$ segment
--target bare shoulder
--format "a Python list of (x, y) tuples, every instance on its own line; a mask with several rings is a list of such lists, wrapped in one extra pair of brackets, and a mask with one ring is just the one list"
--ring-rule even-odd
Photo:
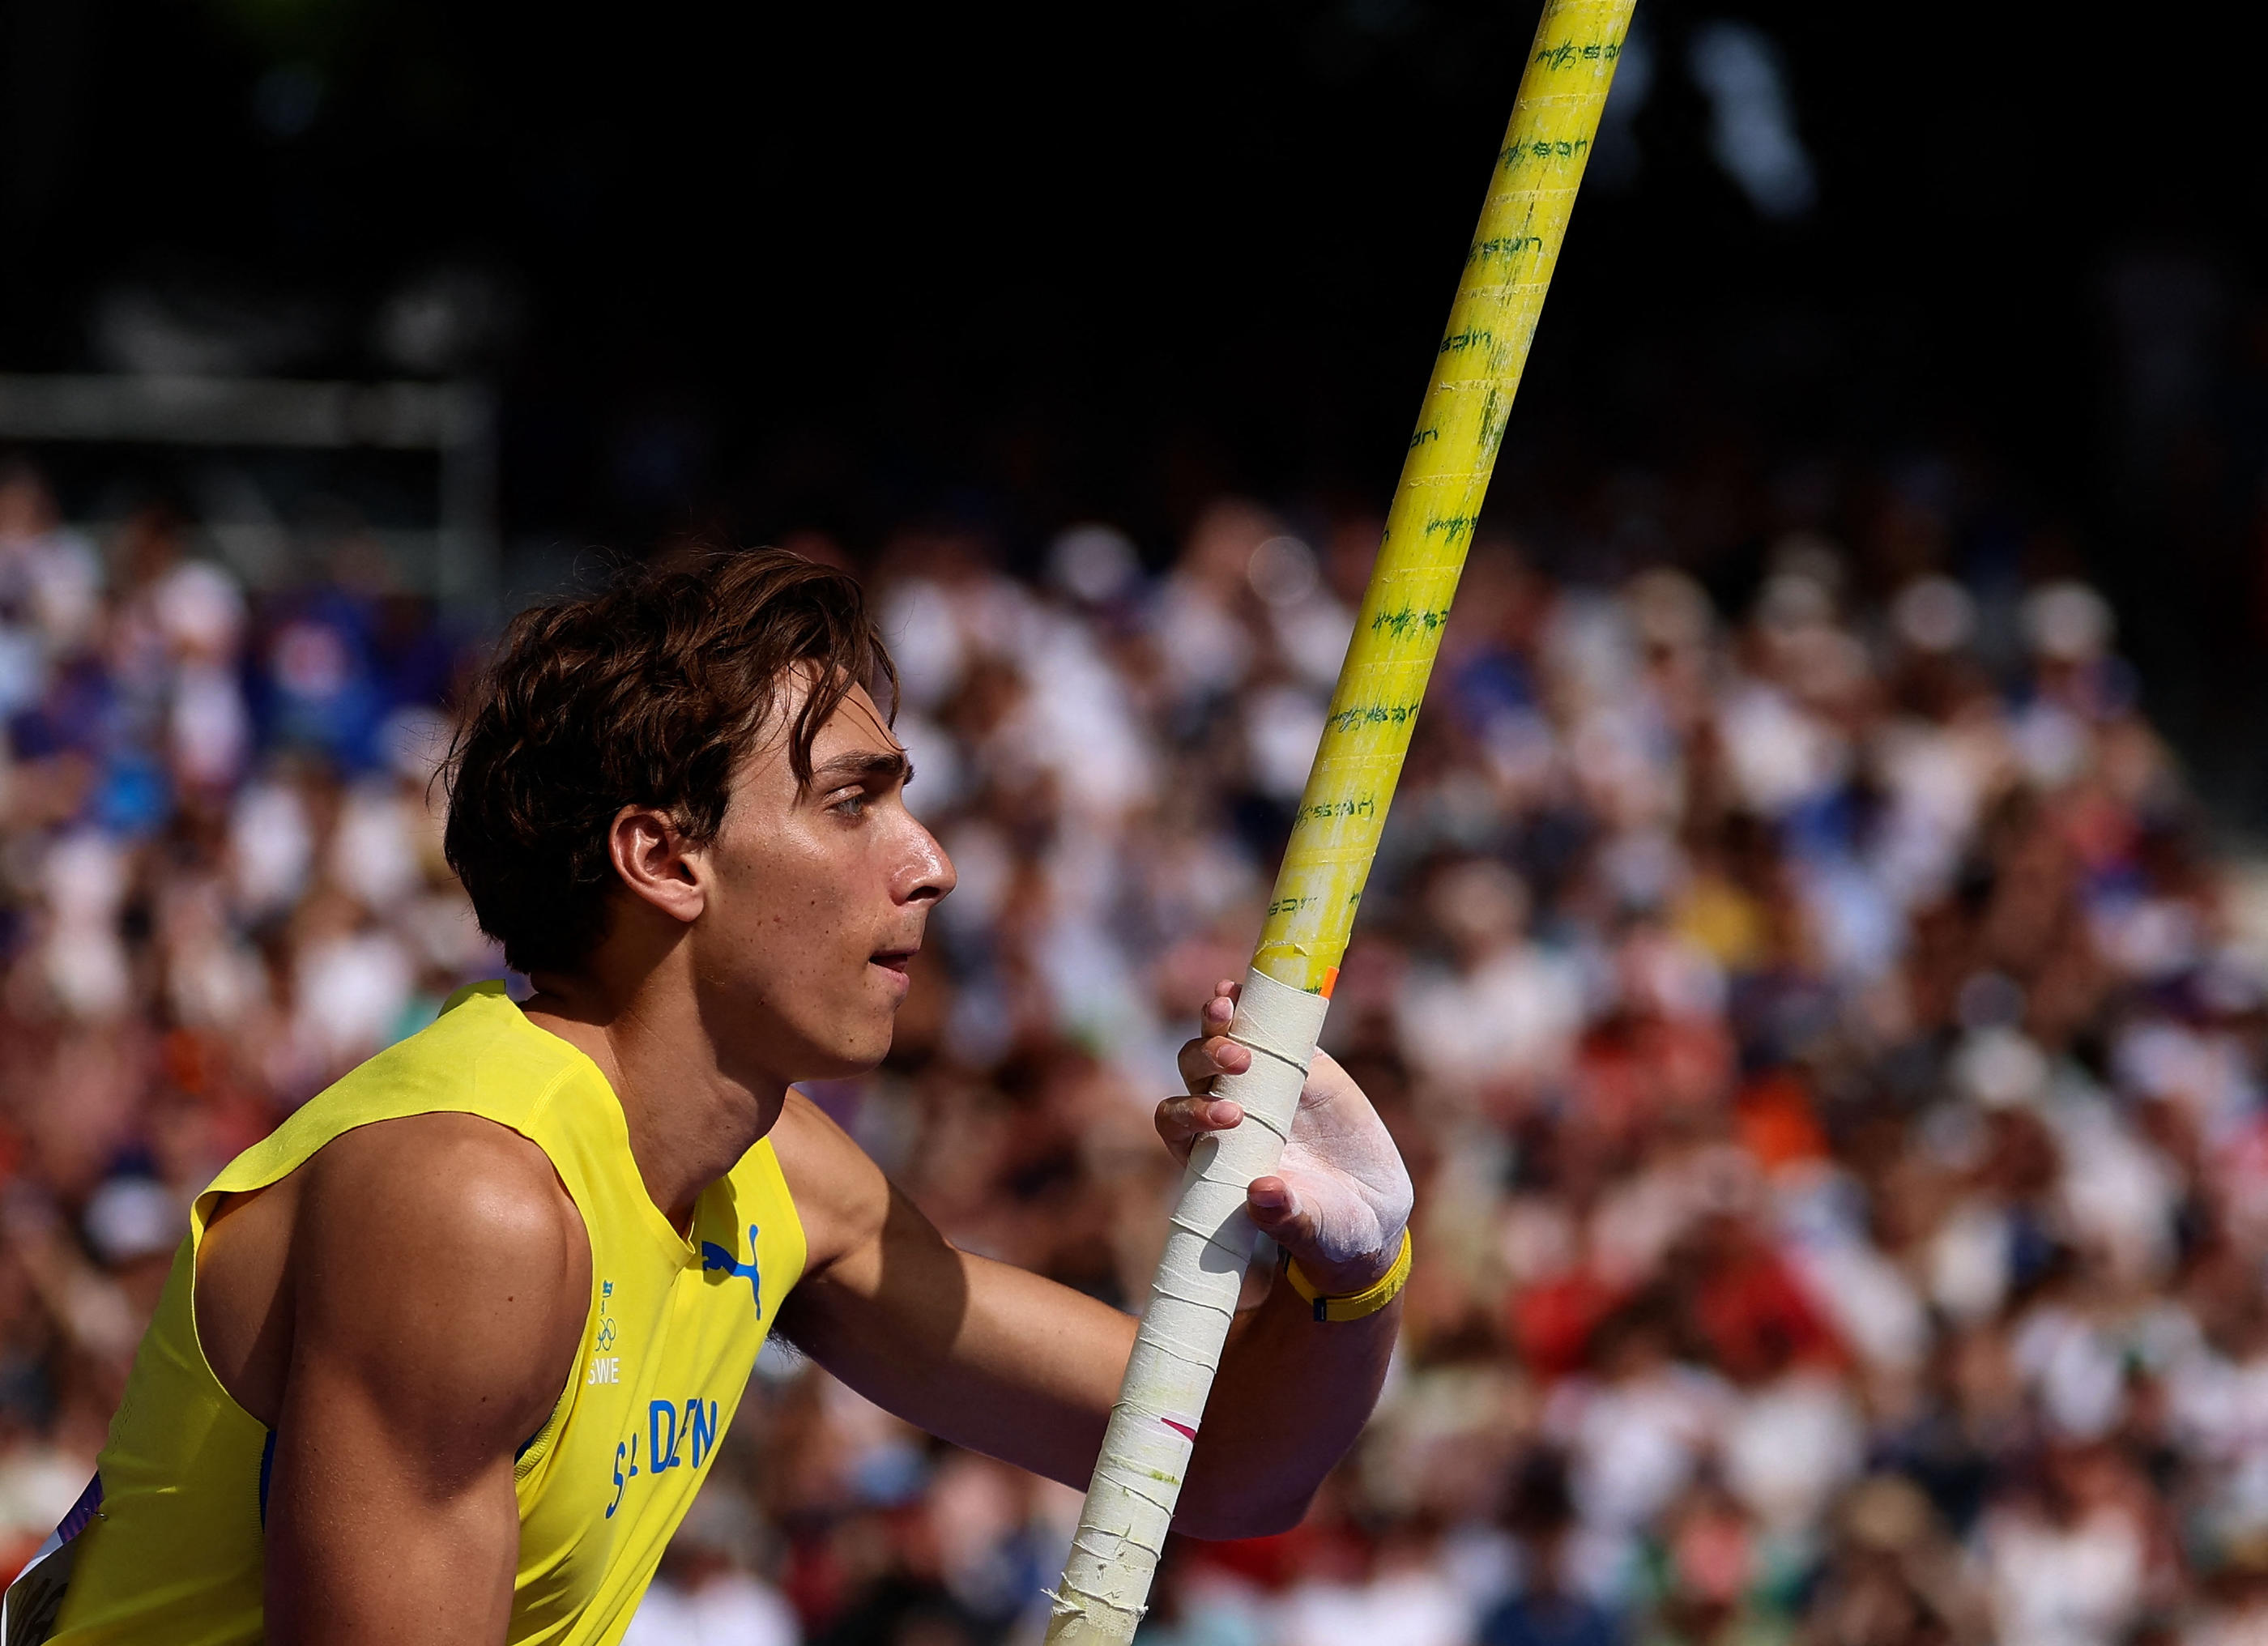
[(453, 1256), (469, 1245), (503, 1258), (526, 1262), (558, 1258), (573, 1244), (587, 1248), (579, 1214), (547, 1156), (537, 1145), (507, 1127), (473, 1114), (438, 1111), (366, 1125), (342, 1133), (308, 1160), (300, 1214), (300, 1250), (342, 1236), (351, 1238), (380, 1231), (396, 1258)]
[(891, 1210), (892, 1191), (880, 1169), (847, 1133), (801, 1092), (791, 1088), (778, 1120), (770, 1133), (808, 1244), (806, 1276), (816, 1278), (845, 1256), (866, 1247), (879, 1237)]
[(418, 1407), (437, 1400), (459, 1409), (439, 1415), (439, 1426), (467, 1435), (490, 1425), (521, 1438), (547, 1415), (569, 1375), (588, 1310), (591, 1262), (588, 1237), (578, 1212), (541, 1148), (507, 1128), (475, 1116), (440, 1112), (372, 1124), (337, 1137), (309, 1161), (299, 1192), (291, 1251), (294, 1367), (319, 1364), (364, 1385), (400, 1416), (436, 1418)]

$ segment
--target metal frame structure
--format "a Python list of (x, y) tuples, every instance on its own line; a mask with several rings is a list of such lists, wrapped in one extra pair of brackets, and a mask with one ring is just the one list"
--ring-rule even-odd
[(499, 593), (499, 560), (496, 520), (497, 465), (494, 395), (481, 384), (406, 381), (356, 382), (194, 376), (0, 373), (0, 440), (314, 450), (431, 451), (439, 462), (439, 499), (431, 594), (454, 609), (485, 609)]

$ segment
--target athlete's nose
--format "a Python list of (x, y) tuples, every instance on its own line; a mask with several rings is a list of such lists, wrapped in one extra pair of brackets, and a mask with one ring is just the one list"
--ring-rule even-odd
[(915, 836), (901, 882), (899, 902), (932, 904), (951, 892), (957, 882), (957, 875), (943, 846), (925, 827), (915, 821), (912, 825)]

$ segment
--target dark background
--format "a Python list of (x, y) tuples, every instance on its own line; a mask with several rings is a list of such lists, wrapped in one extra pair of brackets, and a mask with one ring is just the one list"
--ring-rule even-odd
[[(906, 521), (942, 515), (979, 528), (1017, 565), (1074, 519), (1110, 517), (1162, 559), (1195, 508), (1226, 487), (1336, 511), (1383, 505), (1535, 18), (1531, 7), (1378, 0), (1048, 10), (482, 6), (397, 0), (7, 0), (0, 369), (48, 372), (172, 365), (285, 375), (475, 374), (502, 392), (503, 523), (513, 587), (529, 587), (586, 544), (641, 550), (688, 531), (750, 541), (818, 529), (864, 557)], [(1735, 603), (1790, 524), (1836, 529), (1833, 476), (1861, 459), (1962, 527), (1913, 545), (1855, 543), (1860, 577), (1886, 580), (1929, 560), (1970, 576), (2080, 571), (2112, 595), (2127, 649), (2228, 831), (2268, 827), (2268, 791), (2252, 730), (2263, 708), (2268, 314), (2261, 301), (2268, 166), (2248, 52), (2211, 13), (2114, 20), (1999, 4), (1940, 9), (1640, 1), (1654, 72), (1625, 144), (1586, 188), (1498, 476), (1491, 518), (1564, 574), (1600, 576), (1667, 554)], [(1723, 17), (1755, 23), (1778, 44), (1817, 191), (1808, 212), (1764, 217), (1711, 158), (1708, 103), (1683, 65), (1691, 31)]]

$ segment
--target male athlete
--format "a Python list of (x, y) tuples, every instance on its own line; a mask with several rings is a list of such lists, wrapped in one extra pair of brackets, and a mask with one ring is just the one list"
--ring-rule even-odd
[[(909, 764), (876, 701), (894, 678), (850, 579), (769, 550), (722, 557), (522, 615), (474, 704), (454, 757), (446, 848), (483, 925), (534, 988), (520, 1006), (493, 984), (460, 993), (433, 1026), (360, 1067), (228, 1167), (202, 1195), (83, 1504), (11, 1594), (8, 1642), (468, 1646), (617, 1641), (699, 1484), (773, 1325), (856, 1390), (936, 1434), (1075, 1486), (1086, 1481), (1133, 1339), (1133, 1319), (1058, 1284), (954, 1249), (792, 1082), (856, 1074), (884, 1057), (929, 912), (954, 883), (946, 854), (902, 803)], [(1257, 1535), (1292, 1524), (1374, 1403), (1399, 1309), (1332, 1322), (1281, 1281), (1233, 1334), (1181, 1503), (1180, 1525), (1200, 1537)], [(1366, 1098), (1327, 1058), (1317, 1059), (1281, 1173), (1250, 1185), (1250, 1213), (1323, 1294), (1363, 1295), (1395, 1268), (1411, 1200), (1408, 1176)], [(1232, 991), (1224, 984), (1180, 1060), (1191, 1093), (1160, 1105), (1158, 1128), (1174, 1154), (1241, 1115), (1205, 1091), (1251, 1055), (1226, 1038)]]

